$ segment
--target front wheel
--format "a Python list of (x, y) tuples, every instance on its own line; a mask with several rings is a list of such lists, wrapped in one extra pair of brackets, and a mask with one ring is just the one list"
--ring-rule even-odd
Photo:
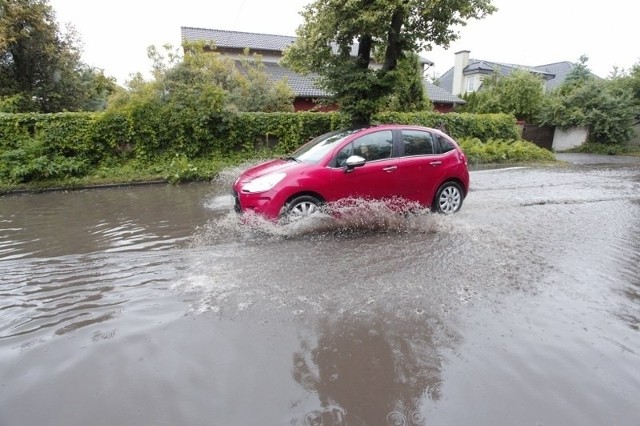
[(446, 182), (438, 189), (434, 202), (433, 210), (439, 213), (446, 214), (450, 214), (455, 213), (460, 210), (464, 197), (460, 185), (455, 182), (449, 181), (451, 182)]
[(282, 217), (286, 222), (294, 222), (318, 212), (320, 209), (321, 202), (315, 197), (307, 195), (299, 196), (293, 199), (284, 206)]

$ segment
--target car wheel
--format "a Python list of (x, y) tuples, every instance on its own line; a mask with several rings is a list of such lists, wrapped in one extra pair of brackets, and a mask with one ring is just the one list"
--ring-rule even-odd
[(450, 181), (444, 183), (438, 190), (435, 199), (433, 210), (439, 213), (446, 214), (450, 214), (458, 212), (462, 205), (464, 197), (460, 185), (455, 182)]
[(286, 222), (294, 222), (311, 215), (319, 211), (321, 203), (316, 197), (305, 195), (296, 197), (286, 204), (283, 210), (284, 212), (282, 216)]

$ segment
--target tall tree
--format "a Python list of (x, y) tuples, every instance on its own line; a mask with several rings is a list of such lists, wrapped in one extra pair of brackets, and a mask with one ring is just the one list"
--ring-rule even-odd
[(63, 34), (55, 19), (55, 14), (47, 0), (0, 0), (0, 101), (0, 105), (11, 105), (15, 112), (23, 111), (56, 112), (66, 110), (83, 110), (99, 104), (97, 100), (115, 89), (114, 79), (105, 77), (101, 70), (90, 68), (81, 62), (80, 42), (76, 31), (70, 26)]
[[(351, 115), (354, 125), (368, 124), (372, 115), (395, 87), (394, 71), (405, 52), (416, 52), (436, 45), (445, 47), (459, 36), (454, 26), (465, 25), (468, 19), (480, 19), (496, 10), (489, 0), (315, 0), (301, 12), (305, 22), (297, 29), (298, 40), (285, 53), (285, 64), (299, 72), (317, 72), (320, 77), (320, 84), (335, 97), (343, 110)], [(378, 67), (372, 67), (373, 52), (380, 49), (383, 58)]]

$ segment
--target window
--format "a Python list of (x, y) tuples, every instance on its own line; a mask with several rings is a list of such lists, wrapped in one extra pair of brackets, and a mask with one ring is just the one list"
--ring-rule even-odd
[(392, 154), (393, 137), (391, 131), (381, 131), (362, 136), (342, 149), (338, 154), (337, 159), (337, 163), (339, 167), (344, 165), (347, 158), (354, 154), (362, 157), (369, 161), (390, 158)]
[(456, 148), (452, 145), (454, 144), (444, 137), (439, 135), (435, 137), (437, 138), (438, 144), (440, 148), (440, 152), (443, 153), (448, 152)]
[(475, 92), (475, 76), (471, 76), (467, 77), (467, 85), (466, 92)]
[(353, 130), (347, 130), (345, 131), (335, 131), (322, 135), (307, 143), (294, 152), (291, 156), (297, 160), (309, 163), (316, 163), (328, 152), (338, 144), (340, 144), (343, 140), (354, 132)]
[(421, 131), (403, 130), (402, 133), (402, 140), (404, 147), (404, 156), (423, 155), (434, 154), (434, 147), (433, 138), (430, 133)]

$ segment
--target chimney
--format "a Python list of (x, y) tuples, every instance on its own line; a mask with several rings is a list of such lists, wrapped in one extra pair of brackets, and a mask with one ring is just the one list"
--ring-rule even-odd
[(452, 94), (456, 96), (462, 95), (464, 86), (463, 83), (463, 71), (465, 67), (469, 64), (469, 57), (470, 51), (466, 50), (463, 50), (455, 53), (455, 58), (453, 75), (453, 79)]

